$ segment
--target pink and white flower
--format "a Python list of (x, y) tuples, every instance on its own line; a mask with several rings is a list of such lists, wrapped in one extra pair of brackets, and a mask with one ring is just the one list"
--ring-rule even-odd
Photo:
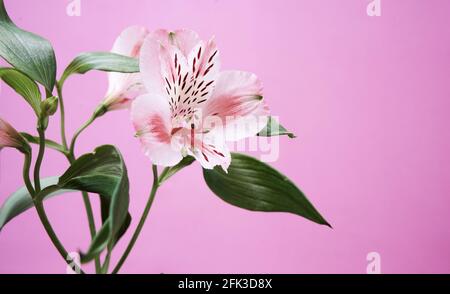
[[(108, 110), (114, 110), (128, 108), (130, 105), (132, 100), (145, 92), (145, 88), (142, 83), (141, 77), (139, 73), (127, 73), (109, 72), (108, 75), (109, 87), (105, 98), (103, 102), (104, 107)], [(123, 31), (116, 40), (111, 51), (111, 52), (131, 57), (138, 58), (140, 54), (141, 47), (145, 38), (149, 33), (146, 28), (138, 26), (132, 26)]]
[(5, 147), (9, 147), (18, 149), (22, 151), (22, 152), (29, 151), (30, 148), (29, 145), (25, 139), (7, 122), (0, 118), (0, 150)]
[(201, 40), (195, 32), (188, 30), (178, 30), (174, 32), (159, 30), (147, 35), (141, 50), (140, 65), (142, 78), (148, 94), (140, 96), (134, 100), (131, 110), (132, 121), (145, 153), (156, 165), (171, 166), (177, 164), (185, 155), (193, 155), (203, 167), (210, 169), (219, 164), (226, 171), (231, 161), (231, 156), (225, 141), (234, 141), (254, 136), (266, 125), (268, 117), (268, 109), (263, 101), (261, 81), (254, 74), (240, 71), (220, 71), (220, 63), (219, 52), (213, 38), (206, 42)]

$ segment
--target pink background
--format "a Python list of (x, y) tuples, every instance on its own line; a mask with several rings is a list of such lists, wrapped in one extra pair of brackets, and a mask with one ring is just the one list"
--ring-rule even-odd
[[(274, 114), (280, 116), (283, 124), (298, 135), (297, 139), (282, 138), (280, 157), (274, 165), (296, 182), (335, 229), (317, 225), (293, 215), (278, 213), (265, 214), (246, 211), (228, 205), (212, 194), (205, 186), (198, 163), (182, 171), (160, 190), (143, 233), (123, 269), (123, 273), (366, 273), (366, 255), (372, 251), (380, 252), (382, 273), (450, 273), (449, 185), (450, 171), (450, 115), (450, 30), (449, 21), (450, 1), (382, 0), (382, 16), (369, 18), (366, 13), (367, 0), (244, 1), (240, 0), (154, 1), (81, 0), (81, 17), (69, 17), (66, 13), (67, 0), (28, 1), (24, 0), (5, 0), (10, 16), (20, 26), (44, 36), (54, 44), (60, 72), (81, 51), (109, 50), (118, 33), (128, 25), (141, 24), (150, 28), (192, 28), (205, 38), (215, 35), (221, 52), (223, 69), (241, 69), (257, 73), (264, 82), (266, 98)], [(0, 273), (65, 273), (65, 265), (45, 234), (35, 212), (30, 210), (7, 225), (0, 235)], [(78, 153), (91, 151), (97, 145), (108, 143), (117, 145), (124, 154), (131, 182), (131, 209), (134, 227), (146, 200), (151, 184), (151, 164), (141, 152), (126, 111), (110, 113), (84, 133), (79, 141)], [(47, 202), (47, 210), (58, 234), (69, 250), (86, 249), (89, 241), (87, 223), (79, 193), (60, 197)], [(69, 136), (88, 117), (106, 91), (106, 75), (98, 71), (68, 79), (65, 90)], [(0, 115), (20, 130), (33, 132), (34, 120), (31, 109), (3, 84), (2, 89)], [(22, 156), (10, 149), (1, 152), (0, 201), (21, 186)], [(55, 152), (47, 152), (42, 174), (48, 176), (60, 174), (67, 166), (64, 158)], [(59, 140), (58, 117), (54, 117), (47, 136)], [(122, 252), (125, 242), (121, 242), (114, 259)]]

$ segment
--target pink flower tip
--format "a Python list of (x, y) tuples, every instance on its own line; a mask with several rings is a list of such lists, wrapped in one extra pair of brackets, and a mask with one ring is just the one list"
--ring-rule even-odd
[(30, 151), (30, 147), (28, 143), (10, 124), (4, 120), (0, 118), (0, 149), (7, 147), (15, 148), (21, 151), (22, 152), (28, 152)]
[[(102, 104), (105, 107), (106, 111), (125, 109), (129, 108), (132, 100), (138, 96), (145, 93), (145, 89), (141, 79), (140, 73), (128, 73), (110, 72), (108, 75), (109, 87), (106, 96)], [(149, 33), (146, 28), (138, 26), (131, 26), (122, 31), (116, 40), (111, 51), (111, 52), (130, 57), (139, 58), (142, 45), (145, 38)]]

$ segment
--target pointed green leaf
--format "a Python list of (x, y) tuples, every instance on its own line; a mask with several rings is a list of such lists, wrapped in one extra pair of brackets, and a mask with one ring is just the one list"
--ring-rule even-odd
[(19, 28), (13, 23), (7, 13), (3, 0), (0, 0), (0, 56), (16, 68), (34, 80), (42, 84), (47, 90), (51, 92), (55, 84), (56, 74), (56, 61), (53, 49), (50, 43), (45, 39), (39, 36)]
[[(36, 196), (36, 201), (42, 201), (56, 195), (75, 190), (96, 193), (100, 195), (102, 203), (107, 203), (108, 209), (103, 216), (104, 222), (102, 228), (98, 233), (88, 252), (90, 256), (104, 250), (108, 244), (114, 245), (125, 232), (131, 221), (131, 217), (128, 212), (129, 200), (129, 185), (127, 172), (125, 164), (120, 153), (114, 146), (108, 145), (97, 147), (93, 153), (86, 154), (75, 160), (69, 168), (59, 179), (53, 178), (42, 180), (42, 185), (44, 189)], [(7, 199), (0, 211), (0, 228), (4, 226), (7, 222), (24, 211), (33, 206), (33, 202), (25, 187), (21, 188), (15, 193)], [(108, 242), (99, 242), (104, 239), (104, 234), (108, 234)]]
[(25, 75), (13, 68), (0, 68), (0, 78), (20, 95), (24, 98), (33, 109), (38, 117), (40, 113), (41, 94), (38, 87), (36, 83)]
[[(102, 203), (107, 203), (108, 211), (103, 213), (104, 227), (106, 223), (108, 228), (104, 228), (97, 234), (104, 234), (108, 232), (108, 243), (100, 242), (92, 243), (87, 255), (92, 256), (106, 248), (106, 244), (115, 244), (121, 234), (123, 234), (123, 230), (128, 218), (129, 194), (129, 184), (127, 172), (125, 164), (119, 151), (114, 146), (107, 145), (96, 148), (93, 153), (86, 154), (78, 158), (64, 174), (60, 177), (58, 185), (60, 188), (73, 189), (96, 193), (101, 195)], [(97, 237), (102, 239), (102, 236)]]
[(290, 138), (294, 138), (296, 137), (293, 133), (288, 131), (281, 125), (279, 123), (274, 117), (269, 117), (267, 124), (264, 129), (260, 131), (257, 135), (266, 137), (277, 136), (286, 135)]
[(124, 162), (120, 153), (114, 146), (105, 145), (95, 149), (93, 153), (86, 154), (78, 158), (65, 173), (61, 176), (58, 184), (61, 188), (85, 191), (96, 193), (111, 199), (110, 206), (110, 213), (112, 232), (116, 233), (124, 221), (128, 212), (129, 196), (128, 191), (129, 185), (126, 167)]
[[(103, 225), (109, 219), (111, 207), (111, 198), (100, 195), (100, 196), (101, 217)], [(128, 212), (126, 218), (122, 225), (119, 229), (116, 234), (116, 240), (113, 241), (115, 245), (126, 232), (129, 227), (131, 223), (131, 216)]]
[(232, 153), (232, 161), (227, 173), (217, 167), (212, 170), (203, 169), (205, 180), (210, 189), (218, 196), (228, 203), (241, 208), (254, 211), (277, 212), (287, 212), (299, 215), (319, 224), (330, 226), (329, 224), (312, 205), (301, 191), (287, 177), (268, 165), (252, 157), (242, 154)]
[[(17, 216), (34, 206), (33, 201), (26, 187), (22, 187), (10, 196), (6, 200), (0, 209), (0, 230), (12, 219)], [(41, 179), (41, 185), (43, 189), (53, 186), (58, 182), (58, 177), (48, 177), (50, 178)], [(62, 189), (52, 193), (45, 196), (45, 200), (55, 196), (69, 192), (73, 192), (73, 190)]]
[(104, 249), (106, 248), (110, 241), (111, 229), (110, 223), (111, 219), (108, 219), (102, 226), (93, 239), (86, 253), (80, 253), (80, 258), (81, 263), (86, 263), (94, 259), (103, 252)]
[(115, 72), (132, 73), (139, 72), (139, 63), (137, 59), (130, 57), (109, 52), (87, 52), (79, 55), (71, 62), (65, 70), (62, 76), (60, 83), (63, 84), (68, 77), (73, 74), (83, 74), (91, 70), (97, 70), (109, 72)]

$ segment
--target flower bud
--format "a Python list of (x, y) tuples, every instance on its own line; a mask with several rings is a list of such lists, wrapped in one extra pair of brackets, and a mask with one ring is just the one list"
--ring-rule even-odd
[(0, 149), (7, 147), (15, 148), (19, 150), (24, 153), (30, 152), (31, 149), (27, 141), (8, 123), (2, 119), (0, 117)]
[(41, 115), (44, 117), (52, 116), (57, 110), (58, 106), (58, 98), (53, 96), (51, 97), (50, 97), (41, 102)]

